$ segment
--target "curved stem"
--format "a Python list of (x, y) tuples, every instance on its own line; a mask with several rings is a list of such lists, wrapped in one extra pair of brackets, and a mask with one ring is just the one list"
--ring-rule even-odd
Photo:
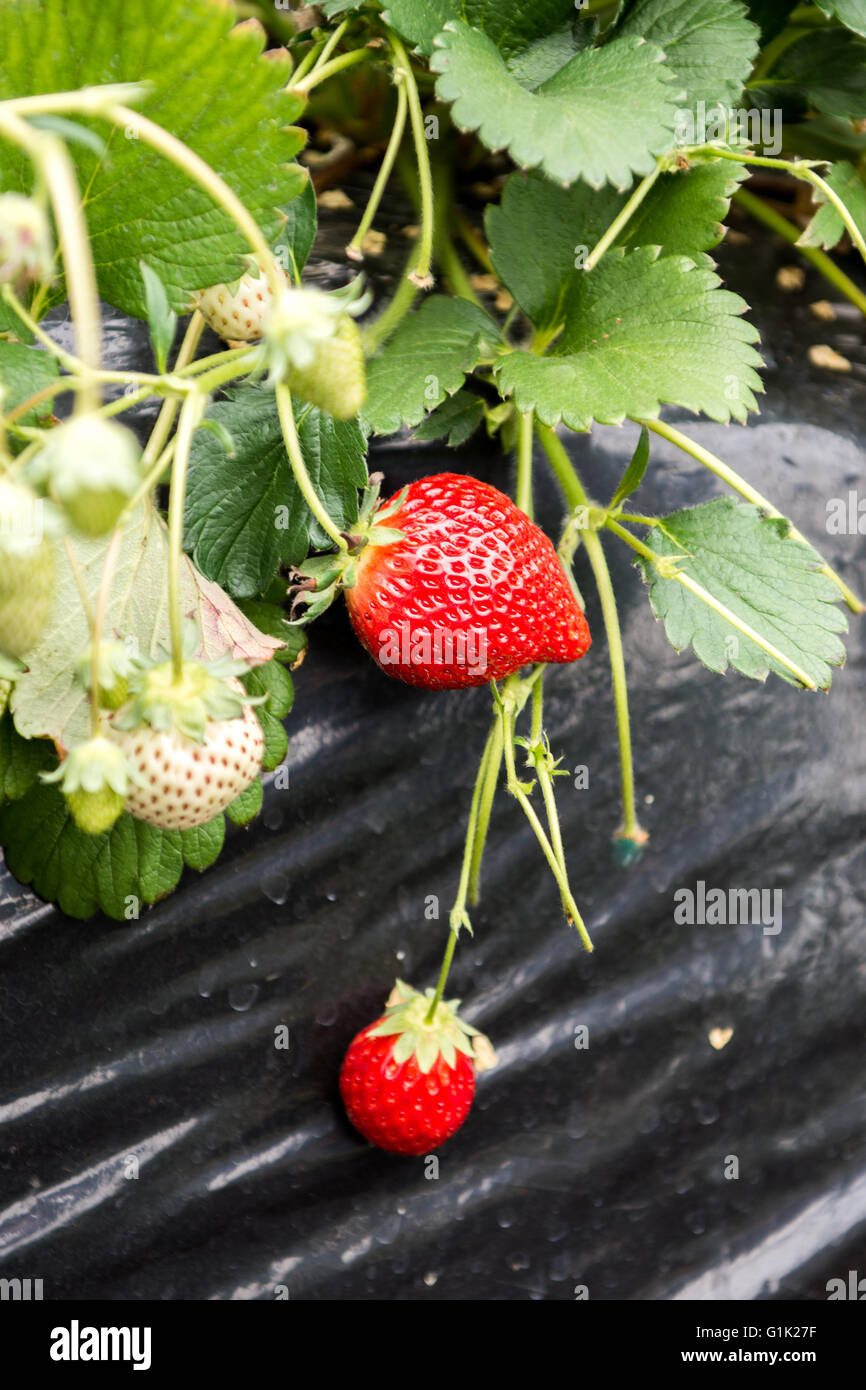
[(180, 569), (182, 550), (187, 470), (192, 439), (204, 409), (206, 401), (205, 396), (194, 393), (186, 398), (181, 409), (174, 449), (169, 506), (169, 548), (168, 571), (169, 611), (173, 673), (176, 681), (182, 678), (183, 658), (182, 619), (180, 608)]
[(277, 383), (275, 387), (276, 402), (287, 453), (297, 485), (310, 510), (322, 528), (340, 550), (347, 550), (348, 545), (338, 526), (329, 515), (314, 488), (305, 465), (297, 433), (290, 390), (285, 383)]
[(733, 200), (747, 212), (793, 245), (800, 255), (809, 262), (862, 313), (866, 316), (866, 295), (844, 271), (820, 248), (800, 245), (801, 230), (762, 200), (741, 187), (733, 195)]
[[(702, 464), (738, 493), (770, 516), (788, 521), (790, 537), (813, 548), (807, 538), (761, 494), (724, 462), (673, 426), (659, 420), (643, 420), (638, 422), (675, 445)], [(842, 593), (849, 608), (856, 613), (866, 611), (866, 606), (826, 562), (821, 565), (821, 572), (833, 581)]]
[(475, 838), (472, 851), (468, 887), (468, 902), (474, 906), (479, 901), (480, 877), (484, 850), (503, 757), (502, 726), (498, 715), (494, 720), (487, 746), (487, 758), (478, 807)]
[(408, 104), (408, 100), (405, 81), (401, 72), (395, 69), (395, 77), (399, 77), (397, 97), (397, 107), (394, 123), (387, 147), (363, 216), (354, 236), (346, 248), (346, 252), (350, 259), (358, 259), (362, 257), (363, 243), (376, 215), (384, 192), (391, 175), (396, 157), (404, 134)]
[(318, 64), (305, 76), (298, 82), (294, 83), (290, 89), (294, 94), (305, 95), (321, 82), (326, 80), (337, 73), (368, 59), (372, 56), (372, 51), (367, 48), (359, 48), (343, 54), (320, 66)]
[[(146, 469), (152, 460), (159, 454), (168, 438), (178, 408), (176, 400), (168, 397), (163, 403), (143, 454), (142, 463)], [(174, 365), (174, 371), (184, 370), (191, 363), (205, 325), (204, 317), (196, 309), (191, 317)]]
[(583, 265), (584, 271), (592, 271), (607, 249), (611, 246), (622, 229), (627, 225), (634, 213), (646, 197), (663, 171), (664, 165), (660, 159), (652, 172), (643, 178), (615, 218), (590, 253)]
[(396, 34), (389, 31), (389, 40), (394, 54), (395, 66), (402, 74), (407, 93), (410, 120), (418, 170), (421, 207), (421, 222), (417, 260), (409, 277), (422, 288), (432, 287), (431, 267), (434, 227), (434, 207), (432, 175), (422, 110), (417, 85), (412, 67), (404, 46)]

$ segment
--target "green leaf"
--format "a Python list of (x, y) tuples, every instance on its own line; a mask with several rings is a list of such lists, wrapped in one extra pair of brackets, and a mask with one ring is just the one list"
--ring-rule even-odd
[(511, 73), (490, 37), (461, 23), (451, 22), (436, 39), (430, 66), (439, 75), (436, 88), (440, 100), (453, 104), (451, 116), (459, 129), (477, 131), (482, 141), (494, 151), (506, 147), (514, 160), (525, 167), (541, 166), (550, 177), (567, 184), (579, 178), (596, 187), (608, 182), (622, 188), (629, 186), (635, 173), (644, 175), (653, 169), (656, 156), (674, 145), (675, 102), (680, 94), (658, 48), (635, 37), (616, 38), (602, 48), (580, 51), (534, 91), (527, 91)]
[(650, 458), (649, 432), (646, 426), (642, 426), (638, 443), (631, 460), (610, 503), (610, 509), (614, 508), (637, 490), (645, 474)]
[(225, 814), (233, 823), (239, 826), (245, 826), (260, 812), (263, 800), (263, 789), (261, 781), (258, 777), (226, 808)]
[[(212, 865), (218, 858), (223, 846), (225, 835), (225, 824), (223, 815), (218, 815), (203, 825), (186, 829), (179, 832), (184, 860), (187, 866), (201, 872)], [(256, 779), (252, 785), (261, 788), (260, 780)]]
[[(258, 599), (239, 600), (238, 607), (259, 630), (281, 640), (286, 645), (274, 654), (274, 658), (290, 668), (299, 663), (299, 659), (305, 653), (308, 643), (307, 635), (302, 629), (290, 623), (284, 609), (275, 603)], [(283, 579), (280, 583), (282, 599), (286, 594), (286, 584)]]
[(301, 273), (306, 262), (317, 231), (317, 205), (315, 192), (312, 181), (308, 179), (303, 191), (282, 209), (287, 219), (274, 245), (274, 249), (283, 266), (299, 284)]
[[(10, 701), (17, 728), (26, 738), (48, 736), (68, 748), (89, 735), (88, 698), (76, 675), (76, 662), (91, 638), (75, 576), (64, 547), (55, 547), (56, 573), (52, 614), (35, 648), (27, 656), (27, 670), (18, 677)], [(116, 636), (144, 657), (152, 657), (170, 645), (167, 585), (168, 541), (166, 525), (150, 505), (141, 505), (124, 533), (118, 553), (104, 629), (106, 636)], [(186, 556), (181, 556), (180, 601), (182, 613), (194, 616), (201, 632), (203, 655), (215, 658), (226, 652), (252, 663), (269, 661), (277, 644), (274, 638), (258, 632), (219, 587), (202, 576)], [(76, 537), (73, 546), (81, 578), (94, 605), (110, 538), (94, 540)]]
[(460, 389), (430, 413), (413, 432), (415, 440), (424, 441), (446, 437), (449, 445), (456, 448), (469, 438), (484, 418), (485, 406), (483, 399), (469, 391)]
[(7, 709), (0, 718), (0, 800), (19, 800), (36, 781), (39, 772), (54, 766), (57, 762), (56, 751), (50, 740), (42, 739), (24, 739), (17, 731), (10, 714)]
[[(841, 596), (836, 584), (820, 571), (821, 559), (811, 547), (791, 539), (785, 519), (765, 517), (756, 506), (725, 497), (665, 517), (648, 535), (645, 543), (660, 556), (683, 556), (680, 569), (813, 679), (819, 688), (829, 688), (833, 667), (843, 664), (846, 650), (836, 634), (847, 629), (846, 618), (836, 605)], [(799, 684), (793, 673), (675, 579), (663, 577), (651, 563), (642, 559), (640, 563), (650, 588), (650, 601), (656, 617), (664, 621), (669, 642), (679, 651), (690, 645), (703, 664), (722, 673), (730, 665), (745, 675), (763, 681), (771, 670), (791, 684)]]
[[(43, 349), (0, 340), (0, 391), (2, 395), (0, 410), (7, 415), (18, 405), (57, 380), (59, 373), (56, 359)], [(19, 423), (32, 426), (37, 425), (52, 414), (53, 402), (50, 398), (40, 405), (32, 408), (19, 418)]]
[(828, 15), (836, 18), (850, 29), (861, 35), (866, 36), (866, 0), (831, 0), (831, 3), (825, 3), (825, 0), (815, 0), (820, 8)]
[(618, 27), (617, 33), (640, 37), (662, 49), (679, 85), (687, 89), (683, 105), (692, 108), (701, 100), (710, 108), (718, 103), (728, 106), (737, 101), (753, 66), (759, 47), (759, 29), (748, 19), (745, 6), (738, 0), (636, 0), (628, 8)]
[(284, 667), (274, 660), (245, 674), (241, 680), (252, 697), (265, 694), (269, 697), (265, 703), (255, 706), (255, 712), (261, 724), (265, 740), (265, 751), (262, 764), (263, 770), (272, 770), (283, 761), (288, 747), (288, 738), (281, 721), (291, 710), (294, 699), (294, 687), (291, 677)]
[[(213, 405), (208, 414), (231, 432), (236, 452), (230, 459), (216, 439), (200, 431), (194, 439), (189, 469), (185, 525), (185, 546), (202, 572), (236, 596), (249, 597), (262, 593), (281, 564), (300, 565), (311, 548), (331, 548), (332, 543), (314, 520), (296, 484), (286, 453), (273, 393), (264, 387), (251, 387), (232, 392), (231, 399)], [(339, 421), (311, 406), (298, 419), (298, 435), (307, 471), (327, 511), (341, 527), (350, 526), (357, 518), (359, 489), (366, 483), (365, 442), (361, 428), (355, 420)]]
[(140, 267), (144, 287), (146, 311), (152, 345), (158, 372), (165, 373), (168, 354), (172, 346), (177, 325), (177, 316), (170, 308), (164, 285), (158, 275), (142, 260)]
[[(485, 224), (495, 270), (536, 328), (545, 333), (554, 331), (568, 316), (571, 298), (583, 294), (583, 262), (619, 212), (629, 195), (610, 188), (594, 191), (580, 183), (564, 190), (535, 172), (527, 176), (516, 172), (505, 183), (500, 206), (488, 208)], [(698, 260), (721, 239), (732, 192), (747, 172), (741, 166), (720, 160), (661, 176), (620, 235), (619, 245), (661, 245), (662, 255), (679, 254)]]
[[(289, 163), (302, 146), (303, 134), (289, 126), (304, 104), (283, 90), (289, 75), (289, 62), (262, 58), (263, 37), (248, 29), (236, 28), (234, 8), (201, 0), (162, 0), (157, 25), (145, 7), (127, 5), (124, 0), (101, 0), (97, 15), (90, 0), (67, 0), (60, 8), (51, 0), (5, 0), (0, 55), (0, 100), (109, 83), (148, 81), (151, 90), (140, 106), (141, 113), (185, 142), (232, 187), (271, 242), (283, 224), (278, 210), (306, 185), (307, 174)], [(249, 250), (244, 238), (207, 192), (143, 141), (127, 138), (104, 119), (80, 119), (80, 124), (93, 129), (108, 143), (105, 156), (77, 144), (75, 161), (93, 247), (101, 297), (138, 318), (147, 315), (139, 261), (145, 259), (165, 285), (172, 309), (183, 311), (193, 291), (238, 275), (238, 256)], [(0, 141), (0, 187), (30, 192), (30, 164), (15, 147)]]
[[(861, 233), (866, 237), (866, 185), (857, 169), (846, 161), (839, 161), (826, 178), (827, 183), (846, 205)], [(814, 200), (821, 205), (796, 243), (800, 246), (830, 249), (836, 246), (846, 231), (842, 218), (820, 189), (813, 189)]]
[(427, 412), (440, 404), (462, 386), (466, 376), (482, 358), (491, 356), (502, 343), (500, 331), (487, 314), (469, 301), (440, 295), (426, 299), (418, 311), (407, 318), (376, 356), (367, 365), (367, 398), (361, 414), (364, 428), (378, 434), (392, 434), (404, 424), (416, 426)]
[(461, 20), (476, 30), (485, 32), (496, 46), (506, 57), (545, 39), (569, 16), (574, 14), (574, 0), (536, 0), (529, 6), (522, 0), (387, 0), (384, 15), (386, 22), (424, 54), (430, 55), (435, 37), (450, 20)]
[(499, 359), (495, 366), (502, 394), (512, 395), (520, 412), (535, 410), (543, 422), (553, 426), (561, 419), (573, 430), (588, 430), (593, 419), (606, 424), (620, 423), (626, 415), (656, 419), (662, 403), (676, 404), (725, 422), (757, 408), (753, 392), (763, 388), (754, 369), (762, 361), (752, 345), (758, 332), (740, 316), (746, 307), (742, 299), (721, 288), (714, 272), (679, 255), (657, 259), (654, 247), (627, 252), (609, 252), (592, 272), (574, 272), (579, 279), (569, 297), (563, 330), (547, 357), (519, 350)]
[(57, 903), (63, 912), (74, 918), (86, 918), (101, 910), (117, 920), (133, 920), (142, 908), (175, 889), (185, 863), (194, 868), (204, 868), (218, 856), (224, 834), (223, 815), (194, 831), (162, 831), (123, 813), (110, 832), (93, 837), (76, 828), (59, 788), (36, 782), (20, 801), (0, 808), (0, 838), (8, 868), (20, 882), (31, 885), (39, 896)]
[(866, 117), (866, 42), (844, 29), (831, 29), (824, 31), (811, 31), (785, 49), (768, 74), (760, 79), (761, 88), (787, 95), (799, 96), (820, 111), (832, 116), (856, 119)]

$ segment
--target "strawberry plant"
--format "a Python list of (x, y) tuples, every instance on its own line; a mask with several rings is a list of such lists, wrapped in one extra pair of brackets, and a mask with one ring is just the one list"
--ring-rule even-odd
[[(352, 1043), (340, 1082), (350, 1119), (365, 1136), (396, 1153), (423, 1153), (455, 1132), (470, 1110), (480, 1043), (443, 995), (455, 948), (479, 899), (483, 851), (500, 786), (520, 805), (551, 873), (564, 916), (593, 949), (556, 809), (557, 731), (545, 725), (544, 688), (553, 666), (573, 666), (591, 646), (574, 562), (599, 590), (604, 632), (593, 632), (593, 660), (609, 660), (621, 769), (622, 823), (610, 827), (615, 864), (634, 864), (649, 837), (637, 814), (624, 648), (607, 553), (616, 544), (632, 554), (670, 643), (715, 671), (824, 691), (845, 658), (846, 614), (864, 605), (835, 568), (761, 490), (761, 458), (746, 479), (663, 416), (667, 406), (742, 426), (759, 405), (762, 357), (745, 302), (712, 261), (734, 201), (755, 226), (784, 237), (861, 313), (866, 296), (842, 257), (866, 258), (866, 8), (861, 4), (767, 4), (760, 0), (545, 0), (545, 4), (347, 0), (294, 9), (167, 0), (158, 25), (110, 0), (92, 26), (83, 0), (65, 6), (62, 43), (45, 41), (54, 23), (48, 0), (7, 0), (0, 73), (0, 839), (11, 872), (72, 916), (132, 917), (219, 856), (229, 821), (247, 825), (262, 807), (262, 780), (285, 761), (293, 676), (327, 606), (344, 598), (355, 635), (384, 674), (431, 691), (488, 686), (492, 714), (468, 811), (464, 853), (440, 978), (424, 995), (401, 984), (387, 1014)], [(496, 488), (474, 477), (468, 448), (449, 472), (419, 477), (383, 503), (366, 463), (369, 444), (401, 433), (461, 446), (482, 430), (513, 460)], [(320, 192), (341, 176), (319, 147), (329, 141), (372, 168), (369, 197), (334, 289), (308, 274)], [(659, 517), (635, 507), (659, 438), (721, 482), (725, 495)], [(387, 189), (400, 179), (416, 210), (405, 267), (390, 295), (370, 290), (376, 224)], [(591, 497), (565, 442), (628, 423), (639, 429), (631, 463)], [(118, 370), (103, 360), (100, 301), (148, 324), (153, 370)], [(538, 468), (548, 471), (561, 492), (563, 526), (549, 537), (533, 521)], [(488, 206), (469, 216), (463, 186), (474, 179)], [(55, 325), (68, 313), (74, 335), (68, 344)], [(759, 178), (787, 196), (785, 215)]]

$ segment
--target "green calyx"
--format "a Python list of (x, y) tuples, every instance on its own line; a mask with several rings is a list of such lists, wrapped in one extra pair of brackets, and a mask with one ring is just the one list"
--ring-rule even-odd
[(458, 1052), (474, 1058), (472, 1039), (479, 1031), (462, 1020), (458, 1013), (460, 1000), (439, 1001), (432, 1022), (428, 1023), (427, 1018), (434, 995), (432, 987), (421, 993), (398, 979), (394, 986), (400, 1000), (387, 1008), (384, 1020), (369, 1032), (370, 1037), (396, 1036), (393, 1054), (395, 1062), (402, 1064), (414, 1056), (421, 1074), (428, 1074), (440, 1056), (449, 1068), (455, 1067)]
[(268, 383), (287, 381), (294, 369), (300, 371), (312, 368), (322, 344), (336, 335), (340, 323), (348, 315), (355, 317), (367, 308), (371, 300), (369, 293), (362, 293), (362, 277), (358, 277), (340, 290), (327, 292), (316, 288), (287, 286), (273, 302), (264, 324), (263, 366), (268, 370)]
[(114, 717), (113, 722), (118, 729), (133, 729), (145, 724), (158, 731), (175, 730), (198, 743), (205, 742), (207, 720), (221, 721), (242, 716), (246, 704), (257, 703), (263, 696), (253, 700), (241, 686), (229, 684), (228, 678), (248, 669), (244, 663), (222, 657), (218, 662), (206, 663), (191, 660), (183, 661), (179, 677), (170, 659), (135, 675), (130, 683), (131, 698)]
[(300, 618), (293, 619), (294, 625), (302, 626), (312, 621), (327, 609), (342, 592), (355, 586), (358, 575), (358, 560), (365, 547), (389, 545), (404, 539), (404, 532), (381, 524), (398, 512), (405, 498), (406, 488), (386, 506), (377, 508), (383, 474), (374, 472), (370, 477), (362, 499), (357, 521), (344, 536), (347, 548), (314, 557), (293, 571), (293, 583), (288, 590), (293, 615), (298, 605), (306, 605), (306, 610)]
[[(97, 661), (100, 704), (105, 708), (115, 710), (123, 704), (129, 692), (129, 682), (138, 668), (125, 643), (118, 641), (103, 641), (98, 644)], [(93, 673), (93, 644), (91, 643), (82, 654), (77, 665), (78, 677), (85, 690), (90, 691)]]
[(132, 785), (141, 783), (120, 748), (102, 735), (92, 738), (72, 749), (57, 769), (40, 775), (46, 783), (58, 783), (77, 825), (88, 834), (98, 834), (110, 829), (121, 813)]

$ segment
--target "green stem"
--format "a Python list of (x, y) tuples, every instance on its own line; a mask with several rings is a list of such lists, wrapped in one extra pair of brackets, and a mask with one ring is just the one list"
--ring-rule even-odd
[[(645, 834), (637, 819), (634, 780), (633, 757), (624, 652), (615, 596), (609, 570), (601, 541), (596, 531), (587, 528), (581, 535), (600, 597), (607, 639), (618, 735), (623, 811), (623, 831), (627, 838), (641, 840)], [(589, 506), (589, 499), (561, 441), (549, 427), (539, 425), (537, 432), (568, 502), (574, 508)]]
[(168, 517), (169, 525), (168, 587), (172, 663), (175, 682), (181, 680), (183, 668), (182, 621), (180, 603), (180, 570), (182, 550), (187, 471), (192, 439), (206, 404), (206, 397), (195, 392), (186, 398), (181, 409), (174, 449)]
[(816, 682), (805, 671), (696, 581), (676, 567), (669, 557), (661, 557), (610, 517), (604, 525), (652, 565), (666, 578), (680, 583), (732, 626), (754, 642), (766, 653), (792, 673), (806, 689), (817, 690)]
[(434, 1021), (436, 1010), (441, 1000), (452, 962), (457, 942), (457, 934), (452, 930), (449, 936), (435, 993), (429, 1010), (425, 1018), (425, 1023), (430, 1026)]
[(373, 222), (392, 172), (395, 160), (404, 134), (408, 105), (408, 99), (405, 80), (402, 71), (395, 69), (395, 78), (399, 79), (397, 85), (397, 109), (391, 134), (376, 180), (361, 221), (355, 234), (346, 248), (346, 253), (350, 259), (358, 260), (362, 258), (364, 240)]
[(345, 18), (337, 27), (327, 40), (316, 59), (314, 71), (324, 66), (328, 61), (344, 35), (349, 25), (349, 20)]
[(294, 476), (300, 491), (314, 517), (340, 550), (347, 551), (348, 544), (340, 529), (327, 512), (312, 483), (305, 465), (298, 437), (292, 404), (291, 392), (285, 383), (277, 383), (275, 387), (276, 401), (285, 445)]
[(371, 58), (373, 52), (365, 47), (342, 54), (321, 66), (317, 65), (302, 79), (291, 86), (290, 90), (296, 94), (305, 95), (310, 92), (313, 88), (336, 74)]
[(594, 247), (583, 266), (585, 271), (591, 271), (613, 243), (620, 232), (627, 224), (637, 209), (646, 197), (663, 171), (664, 165), (662, 161), (658, 161), (653, 171), (643, 178), (606, 231)]
[(118, 523), (112, 534), (104, 561), (92, 627), (91, 646), (91, 683), (90, 696), (91, 718), (91, 730), (94, 737), (99, 736), (101, 729), (100, 681), (99, 649), (105, 622), (109, 595), (119, 550), (123, 535), (123, 527)]
[[(164, 446), (171, 430), (178, 407), (175, 398), (166, 398), (163, 403), (143, 454), (142, 462), (145, 469), (157, 457)], [(204, 317), (195, 309), (187, 326), (174, 366), (174, 372), (182, 371), (191, 364), (205, 325)]]
[(530, 411), (519, 416), (517, 448), (517, 479), (515, 500), (518, 507), (532, 520), (533, 514), (532, 469), (534, 412)]
[(407, 93), (410, 120), (417, 164), (421, 199), (421, 221), (417, 260), (409, 276), (421, 288), (430, 288), (433, 283), (431, 272), (434, 228), (434, 207), (432, 175), (427, 141), (424, 129), (423, 113), (414, 73), (403, 43), (393, 32), (389, 31), (389, 40), (394, 54), (395, 68), (402, 73)]
[(502, 726), (498, 716), (494, 721), (488, 741), (487, 760), (477, 813), (476, 830), (471, 859), (468, 892), (468, 900), (471, 906), (479, 902), (481, 866), (503, 757)]
[[(701, 463), (730, 487), (770, 516), (787, 520), (769, 501), (723, 461), (698, 444), (673, 426), (659, 420), (648, 420), (637, 421), (670, 442)], [(821, 565), (821, 572), (833, 581), (843, 595), (846, 603), (851, 610), (858, 613), (866, 611), (866, 606), (826, 562)], [(791, 538), (807, 545), (811, 544), (805, 536), (788, 521)]]
[(763, 201), (745, 189), (740, 188), (733, 195), (734, 200), (748, 213), (785, 239), (855, 306), (866, 316), (866, 295), (821, 248), (799, 245), (801, 230)]
[(412, 308), (419, 293), (419, 287), (413, 278), (413, 269), (418, 263), (419, 248), (417, 244), (412, 246), (409, 255), (406, 274), (402, 276), (391, 299), (381, 314), (371, 323), (362, 329), (362, 339), (366, 357), (372, 356), (385, 341), (390, 337)]
[(487, 247), (478, 233), (464, 214), (458, 210), (455, 216), (455, 223), (458, 234), (472, 255), (487, 273), (496, 273)]

